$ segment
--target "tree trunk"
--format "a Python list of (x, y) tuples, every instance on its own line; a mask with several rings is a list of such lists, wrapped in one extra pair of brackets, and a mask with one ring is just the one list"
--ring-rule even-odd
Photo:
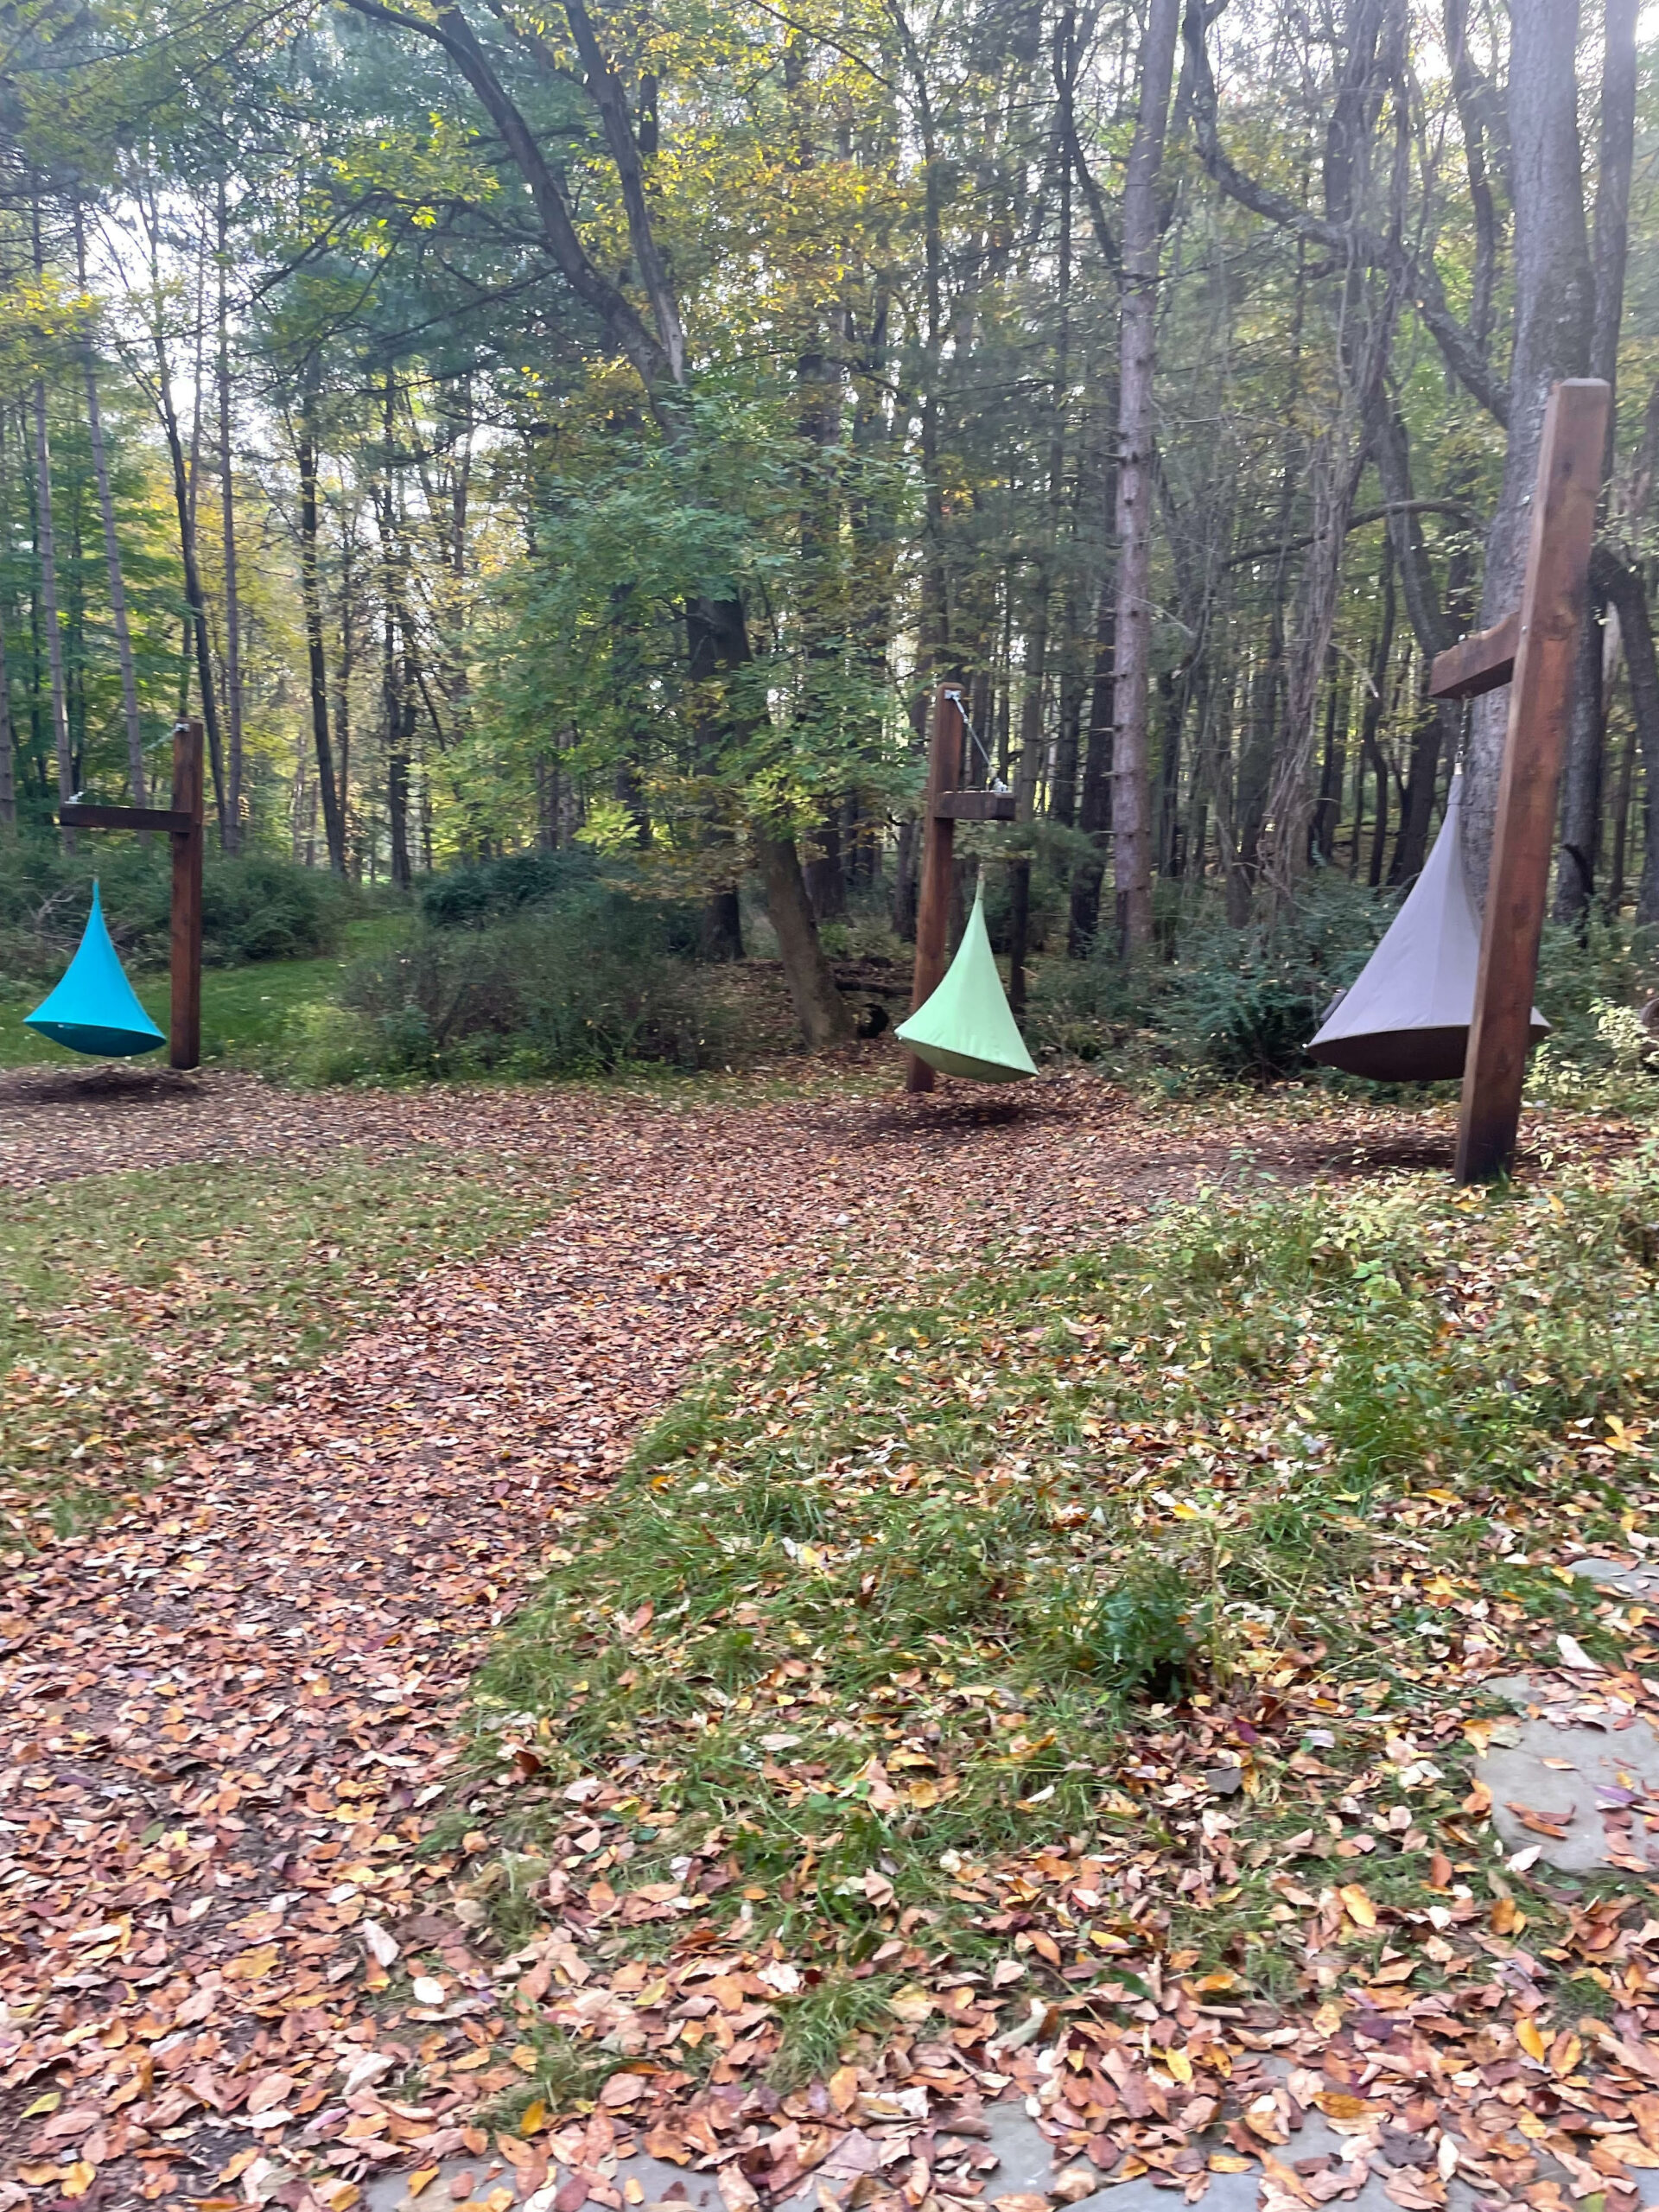
[[(36, 454), (36, 489), (41, 610), (47, 639), (51, 718), (60, 803), (71, 798), (74, 790), (70, 752), (61, 637), (58, 605), (53, 501), (45, 385), (36, 378), (33, 392)], [(65, 843), (73, 849), (73, 832), (66, 832)]]
[(913, 944), (917, 925), (918, 871), (918, 850), (920, 842), (920, 826), (913, 817), (906, 817), (897, 824), (891, 910), (892, 927), (902, 942)]
[(1178, 672), (1163, 672), (1158, 680), (1161, 703), (1157, 855), (1159, 874), (1172, 880), (1179, 873), (1180, 763), (1187, 690), (1187, 671), (1185, 666)]
[[(1489, 627), (1509, 615), (1519, 603), (1543, 416), (1551, 385), (1561, 378), (1583, 375), (1588, 365), (1594, 294), (1582, 197), (1575, 65), (1579, 12), (1577, 0), (1510, 0), (1511, 41), (1508, 108), (1515, 210), (1514, 329), (1505, 465), (1500, 495), (1487, 533), (1481, 624)], [(1508, 711), (1506, 690), (1475, 701), (1465, 765), (1462, 820), (1465, 874), (1478, 906), (1484, 903)]]
[(10, 707), (10, 690), (4, 639), (3, 607), (0, 607), (0, 835), (15, 836), (17, 825), (15, 759), (15, 741)]
[(1158, 192), (1181, 0), (1150, 0), (1141, 58), (1139, 107), (1123, 195), (1117, 507), (1118, 592), (1116, 631), (1113, 781), (1114, 878), (1120, 951), (1128, 959), (1149, 945), (1152, 934), (1152, 823), (1147, 734), (1152, 500), (1153, 385), (1156, 343), (1156, 296), (1160, 243)]
[(804, 870), (814, 918), (819, 921), (845, 918), (848, 909), (846, 875), (838, 810), (827, 813), (811, 841), (812, 851)]
[(387, 794), (391, 881), (397, 889), (409, 891), (412, 882), (408, 834), (409, 765), (407, 754), (394, 753), (389, 756), (387, 768)]
[(1319, 798), (1312, 830), (1313, 847), (1320, 861), (1328, 867), (1333, 861), (1336, 834), (1339, 823), (1346, 763), (1346, 703), (1340, 665), (1332, 655), (1327, 665), (1325, 735)]
[(218, 360), (219, 444), (225, 601), (225, 668), (228, 732), (227, 785), (226, 804), (226, 850), (241, 851), (244, 767), (243, 698), (232, 452), (230, 358), (227, 298), (227, 213), (225, 187), (221, 180), (218, 195)]
[[(130, 795), (134, 806), (146, 805), (146, 789), (142, 729), (124, 576), (103, 431), (95, 359), (89, 326), (83, 324), (79, 342), (86, 396), (89, 438), (102, 523), (111, 607), (121, 679)], [(82, 210), (78, 198), (73, 211), (78, 276), (82, 293), (86, 288)]]
[(1613, 854), (1612, 872), (1606, 899), (1608, 915), (1617, 919), (1625, 898), (1630, 813), (1637, 748), (1637, 730), (1633, 715), (1622, 750), (1613, 804)]
[[(1627, 257), (1637, 71), (1637, 0), (1606, 0), (1593, 246), (1594, 302), (1588, 373), (1615, 385)], [(1561, 922), (1580, 922), (1587, 916), (1594, 890), (1602, 825), (1605, 708), (1602, 695), (1603, 632), (1599, 607), (1592, 595), (1580, 637), (1561, 788), (1559, 859), (1554, 915)], [(1611, 474), (1617, 408), (1610, 409), (1603, 478)]]
[(843, 1040), (851, 1034), (852, 1023), (819, 943), (794, 840), (758, 830), (755, 840), (767, 906), (798, 1019), (809, 1049), (817, 1051)]
[(416, 727), (416, 691), (407, 634), (408, 619), (403, 579), (403, 548), (397, 524), (393, 462), (395, 447), (396, 385), (389, 371), (382, 391), (382, 447), (374, 502), (381, 551), (381, 592), (383, 603), (382, 683), (387, 768), (387, 798), (391, 881), (396, 888), (407, 892), (412, 885), (408, 819), (410, 762)]
[[(1014, 783), (1017, 821), (1028, 822), (1033, 818), (1042, 748), (1049, 625), (1049, 597), (1046, 571), (1039, 567), (1025, 656), (1025, 688), (1021, 705), (1020, 754)], [(1020, 853), (1009, 861), (1008, 1002), (1016, 1018), (1023, 1014), (1026, 1003), (1029, 932), (1031, 860), (1028, 853)]]
[(1458, 723), (1454, 708), (1448, 713), (1448, 702), (1436, 702), (1421, 696), (1398, 837), (1388, 878), (1390, 887), (1411, 884), (1421, 872), (1427, 855), (1440, 765), (1449, 746), (1454, 750)]
[(301, 498), (301, 590), (308, 649), (310, 710), (318, 784), (330, 868), (338, 876), (345, 874), (344, 826), (329, 728), (327, 668), (320, 572), (315, 366), (308, 362), (302, 392), (297, 450)]
[[(41, 605), (47, 640), (51, 721), (60, 804), (71, 798), (74, 792), (58, 601), (54, 528), (46, 389), (43, 378), (36, 378), (33, 388), (36, 480), (36, 528)], [(38, 202), (32, 210), (34, 264), (37, 278), (44, 272)], [(74, 850), (73, 832), (64, 832), (65, 848)]]
[(339, 602), (340, 633), (340, 656), (334, 696), (334, 742), (340, 807), (342, 849), (348, 865), (351, 858), (351, 828), (350, 769), (351, 760), (350, 687), (355, 663), (353, 587), (352, 538), (348, 529), (344, 531)]
[(187, 603), (187, 667), (193, 645), (201, 714), (206, 731), (222, 848), (226, 840), (226, 813), (222, 745), (210, 650), (205, 601), (197, 561), (189, 474), (180, 428), (171, 395), (171, 376), (159, 325), (155, 334), (157, 403), (170, 459)]
[(1375, 771), (1377, 800), (1369, 879), (1373, 890), (1380, 886), (1382, 850), (1386, 836), (1389, 798), (1387, 770), (1380, 745), (1380, 728), (1384, 709), (1387, 682), (1396, 615), (1395, 568), (1391, 544), (1385, 540), (1381, 618), (1370, 658), (1363, 715), (1358, 768), (1355, 845), (1356, 861), (1359, 844), (1364, 772), (1368, 762)]
[[(1077, 865), (1071, 880), (1067, 950), (1071, 957), (1084, 957), (1095, 944), (1099, 925), (1099, 908), (1111, 822), (1113, 747), (1113, 708), (1116, 677), (1116, 579), (1109, 569), (1101, 580), (1096, 604), (1092, 680), (1077, 824), (1094, 842), (1095, 854)], [(1109, 457), (1104, 474), (1103, 505), (1108, 528), (1115, 526), (1116, 506), (1116, 464)], [(1110, 421), (1117, 410), (1109, 397), (1106, 413)]]
[(1591, 588), (1605, 594), (1618, 613), (1630, 688), (1632, 713), (1643, 760), (1644, 823), (1643, 857), (1636, 910), (1636, 922), (1639, 927), (1659, 922), (1659, 668), (1646, 593), (1639, 575), (1603, 544), (1597, 544), (1591, 561)]

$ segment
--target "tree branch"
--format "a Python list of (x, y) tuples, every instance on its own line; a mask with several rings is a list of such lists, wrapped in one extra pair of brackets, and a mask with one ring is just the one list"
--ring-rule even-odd
[(574, 292), (597, 315), (610, 342), (629, 360), (651, 393), (665, 381), (678, 381), (671, 355), (649, 330), (630, 301), (595, 268), (581, 241), (563, 194), (524, 117), (502, 83), (467, 18), (457, 6), (447, 6), (430, 22), (377, 0), (346, 0), (356, 13), (399, 29), (415, 32), (441, 46), (474, 92), (530, 188), (549, 251)]
[(634, 258), (651, 306), (658, 335), (674, 382), (684, 381), (685, 342), (678, 307), (666, 266), (657, 243), (645, 198), (643, 164), (621, 80), (606, 59), (582, 0), (563, 0), (563, 6), (586, 75), (588, 92), (596, 106), (621, 188)]
[(1191, 69), (1195, 143), (1206, 171), (1228, 196), (1256, 214), (1345, 258), (1354, 254), (1395, 276), (1460, 382), (1500, 423), (1508, 425), (1509, 397), (1466, 329), (1451, 313), (1440, 275), (1432, 260), (1422, 262), (1402, 243), (1384, 238), (1363, 226), (1332, 223), (1238, 168), (1220, 143), (1217, 96), (1205, 41), (1205, 12), (1202, 0), (1188, 0), (1183, 27)]

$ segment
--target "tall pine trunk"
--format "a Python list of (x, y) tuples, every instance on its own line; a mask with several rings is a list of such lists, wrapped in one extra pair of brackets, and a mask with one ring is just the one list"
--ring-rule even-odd
[(330, 868), (337, 875), (345, 875), (344, 825), (329, 728), (327, 683), (320, 569), (315, 365), (308, 361), (302, 380), (297, 450), (301, 499), (301, 589), (308, 652), (310, 711), (318, 784)]
[[(142, 729), (124, 582), (103, 429), (95, 359), (89, 323), (82, 323), (79, 346), (86, 388), (89, 437), (102, 523), (111, 607), (121, 680), (130, 796), (135, 807), (147, 804)], [(78, 279), (83, 295), (86, 288), (83, 213), (78, 198), (73, 211)]]
[(226, 195), (222, 180), (219, 188), (217, 210), (217, 257), (219, 264), (217, 353), (219, 466), (220, 483), (225, 606), (225, 669), (228, 745), (226, 810), (226, 849), (232, 853), (241, 850), (244, 768), (243, 697), (232, 449), (232, 430), (227, 288), (228, 245)]
[(1157, 200), (1180, 8), (1179, 0), (1150, 0), (1141, 58), (1139, 110), (1124, 188), (1117, 506), (1118, 591), (1116, 631), (1113, 785), (1114, 877), (1120, 950), (1127, 959), (1146, 949), (1152, 937), (1152, 817), (1148, 743), (1153, 409), (1157, 283), (1160, 242)]
[[(1593, 241), (1594, 301), (1588, 372), (1615, 386), (1627, 254), (1637, 71), (1637, 0), (1606, 0)], [(1605, 715), (1603, 694), (1603, 604), (1592, 594), (1581, 632), (1562, 782), (1555, 918), (1579, 922), (1587, 914), (1594, 890), (1601, 838)], [(1610, 410), (1603, 469), (1604, 487), (1612, 464), (1616, 410)]]
[[(70, 747), (62, 645), (58, 601), (54, 508), (45, 379), (37, 377), (33, 386), (36, 480), (36, 509), (41, 606), (47, 641), (51, 721), (60, 803), (71, 799), (75, 790)], [(37, 277), (44, 272), (39, 207), (36, 202), (32, 210), (34, 263)], [(73, 850), (73, 832), (65, 831), (65, 846)]]
[(216, 684), (213, 680), (205, 598), (199, 568), (191, 473), (172, 396), (170, 367), (158, 310), (152, 339), (156, 361), (156, 397), (170, 461), (187, 605), (186, 665), (188, 670), (192, 645), (222, 846), (226, 846), (227, 821), (222, 744)]
[[(1486, 541), (1481, 623), (1487, 627), (1507, 617), (1519, 603), (1543, 419), (1550, 388), (1556, 380), (1584, 375), (1589, 362), (1594, 290), (1584, 213), (1575, 68), (1579, 12), (1577, 0), (1510, 0), (1511, 34), (1508, 114), (1514, 185), (1514, 327), (1504, 472)], [(1475, 702), (1465, 766), (1461, 826), (1465, 872), (1476, 903), (1484, 907), (1508, 715), (1508, 692), (1501, 690)]]

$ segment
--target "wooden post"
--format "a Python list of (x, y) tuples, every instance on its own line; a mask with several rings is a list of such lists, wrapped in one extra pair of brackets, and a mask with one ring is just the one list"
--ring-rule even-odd
[(177, 1070), (197, 1068), (200, 1060), (200, 986), (202, 949), (202, 887), (204, 771), (202, 722), (192, 720), (177, 721), (174, 728), (173, 811), (186, 817), (186, 827), (172, 830), (172, 886), (170, 932), (171, 1009), (169, 1028), (169, 1064)]
[[(963, 722), (959, 706), (942, 685), (935, 688), (931, 708), (927, 780), (924, 801), (924, 845), (919, 882), (912, 1012), (918, 1010), (937, 988), (945, 973), (956, 818), (942, 811), (941, 800), (958, 783)], [(907, 1058), (906, 1090), (912, 1094), (931, 1091), (937, 1081), (934, 1070), (912, 1053)]]
[(1556, 385), (1549, 398), (1543, 431), (1523, 590), (1515, 643), (1507, 735), (1502, 766), (1473, 1013), (1465, 1059), (1455, 1173), (1459, 1184), (1487, 1180), (1509, 1170), (1515, 1151), (1554, 839), (1557, 796), (1599, 491), (1610, 388), (1599, 379), (1573, 379)]

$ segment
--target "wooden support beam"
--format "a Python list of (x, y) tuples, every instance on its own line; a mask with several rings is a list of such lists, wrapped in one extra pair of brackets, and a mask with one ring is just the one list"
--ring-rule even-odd
[[(938, 988), (944, 975), (952, 880), (955, 817), (942, 811), (941, 801), (954, 791), (960, 774), (964, 725), (960, 706), (942, 685), (935, 688), (931, 711), (928, 772), (924, 804), (924, 841), (918, 904), (916, 947), (911, 1011), (918, 1010)], [(912, 1094), (933, 1090), (936, 1081), (935, 1071), (914, 1054), (907, 1056), (906, 1090)]]
[(1463, 700), (1480, 696), (1511, 682), (1521, 618), (1517, 611), (1484, 632), (1472, 633), (1435, 658), (1430, 672), (1429, 696), (1434, 699)]
[(188, 817), (168, 809), (127, 807), (67, 800), (59, 806), (59, 822), (62, 827), (120, 830), (144, 832), (157, 831), (173, 835), (187, 834), (192, 826)]
[(1014, 793), (969, 788), (945, 791), (939, 795), (936, 810), (939, 817), (956, 821), (992, 822), (1013, 822), (1016, 817), (1017, 799)]
[(172, 811), (184, 825), (173, 832), (170, 933), (170, 983), (169, 1064), (175, 1069), (193, 1069), (200, 1065), (204, 771), (202, 722), (193, 719), (175, 724)]
[(1514, 1157), (1554, 841), (1557, 798), (1600, 486), (1610, 387), (1599, 378), (1560, 382), (1551, 392), (1545, 420), (1521, 607), (1473, 1013), (1465, 1058), (1455, 1174), (1459, 1184), (1485, 1180), (1507, 1172)]

